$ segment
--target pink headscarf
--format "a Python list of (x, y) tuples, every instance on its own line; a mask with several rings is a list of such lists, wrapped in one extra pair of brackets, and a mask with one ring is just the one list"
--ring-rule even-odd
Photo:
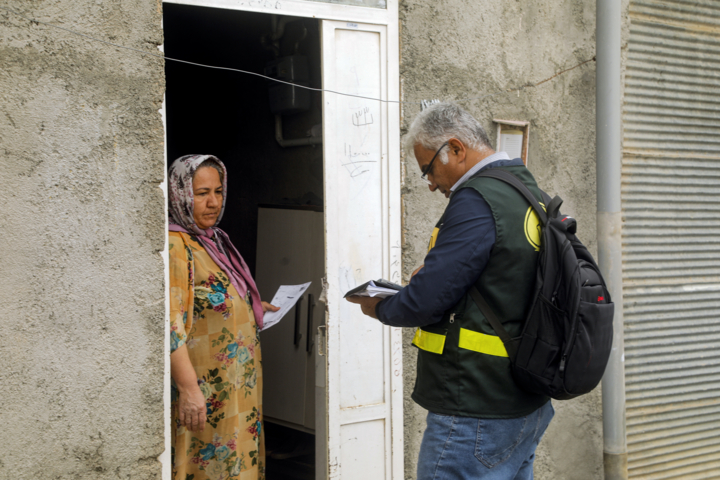
[(221, 220), (224, 211), (227, 195), (227, 189), (226, 185), (227, 173), (225, 166), (217, 157), (210, 155), (186, 155), (175, 160), (169, 170), (169, 230), (186, 233), (196, 236), (209, 255), (223, 271), (240, 295), (244, 297), (249, 289), (252, 302), (252, 306), (256, 322), (259, 328), (263, 328), (263, 311), (260, 296), (255, 283), (245, 262), (224, 231), (214, 226), (205, 230), (198, 227), (193, 217), (194, 207), (193, 185), (192, 181), (195, 171), (206, 160), (213, 160), (223, 170), (223, 203), (216, 224)]

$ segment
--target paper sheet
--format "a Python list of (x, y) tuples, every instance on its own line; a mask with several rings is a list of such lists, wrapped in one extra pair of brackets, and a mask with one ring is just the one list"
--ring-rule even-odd
[(370, 281), (368, 287), (362, 292), (358, 293), (354, 295), (360, 296), (364, 296), (384, 298), (397, 294), (400, 290), (385, 288), (375, 285), (375, 281)]
[(291, 310), (309, 287), (312, 282), (308, 282), (300, 285), (281, 285), (270, 303), (275, 306), (281, 309), (276, 312), (265, 312), (263, 319), (263, 331), (271, 327), (280, 322), (285, 315)]

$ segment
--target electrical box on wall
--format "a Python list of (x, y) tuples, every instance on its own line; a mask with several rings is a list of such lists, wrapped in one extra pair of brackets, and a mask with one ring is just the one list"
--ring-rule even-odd
[[(270, 108), (273, 114), (282, 115), (297, 113), (309, 110), (311, 101), (309, 90), (285, 83), (270, 82), (269, 90)], [(309, 69), (307, 57), (298, 54), (279, 58), (268, 63), (264, 70), (266, 76), (287, 82), (305, 86), (309, 86)]]
[(504, 151), (508, 154), (510, 158), (521, 158), (526, 166), (528, 162), (529, 122), (508, 120), (493, 119), (494, 122), (498, 124), (497, 133), (496, 151)]

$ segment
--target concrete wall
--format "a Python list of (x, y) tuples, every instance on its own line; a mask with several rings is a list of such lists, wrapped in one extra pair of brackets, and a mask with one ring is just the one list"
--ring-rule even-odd
[[(159, 113), (164, 88), (162, 62), (92, 42), (0, 11), (0, 182), (0, 263), (5, 281), (0, 290), (2, 340), (0, 344), (0, 421), (4, 428), (3, 456), (0, 460), (0, 479), (33, 478), (79, 479), (160, 478), (160, 466), (155, 459), (163, 451), (162, 392), (164, 292), (163, 287), (164, 203), (159, 185), (163, 178), (163, 133)], [(594, 1), (521, 1), (401, 0), (402, 90), (405, 100), (470, 98), (540, 80), (594, 55)], [(492, 117), (531, 121), (530, 166), (542, 187), (565, 198), (565, 211), (579, 219), (581, 239), (595, 251), (594, 118), (594, 64), (588, 64), (534, 89), (463, 103), (496, 138)], [(118, 43), (153, 52), (162, 41), (160, 1), (95, 2), (76, 0), (19, 0), (11, 6), (22, 13)], [(602, 477), (602, 451), (599, 391), (572, 402), (556, 402), (557, 414), (538, 452), (536, 472), (539, 479), (593, 479)], [(407, 164), (404, 189), (405, 274), (422, 262), (430, 230), (447, 202), (418, 181), (417, 165)], [(415, 353), (406, 334), (406, 477), (412, 479), (425, 415), (409, 398), (414, 378)], [(420, 109), (408, 103), (402, 109), (405, 126)]]
[[(162, 61), (143, 57), (27, 21), (0, 10), (0, 205), (0, 265), (3, 281), (0, 287), (0, 359), (0, 422), (3, 426), (0, 479), (160, 479), (160, 465), (156, 458), (164, 449), (163, 399), (164, 267), (160, 254), (165, 244), (163, 193), (159, 187), (164, 178), (163, 131), (160, 114), (164, 88)], [(72, 0), (19, 1), (4, 4), (32, 17), (156, 54), (162, 41), (160, 1), (152, 0), (113, 2)]]
[[(447, 100), (478, 96), (542, 80), (594, 56), (595, 2), (591, 0), (573, 0), (524, 2), (500, 0), (475, 1), (449, 0), (434, 2), (423, 0), (401, 0), (401, 77), (404, 101), (436, 98)], [(493, 141), (497, 137), (493, 118), (530, 121), (529, 166), (542, 188), (552, 194), (559, 194), (565, 201), (563, 211), (578, 218), (580, 239), (595, 253), (595, 69), (592, 62), (535, 88), (529, 88), (520, 93), (502, 94), (483, 99), (460, 102), (484, 125)], [(538, 450), (535, 470), (537, 479), (586, 480), (602, 478), (602, 432), (600, 389), (573, 401), (555, 402), (556, 416)], [(420, 174), (416, 163), (406, 163), (403, 192), (404, 218), (404, 269), (407, 277), (422, 262), (431, 230), (446, 205), (446, 200), (438, 193), (432, 195), (418, 178)], [(410, 344), (413, 331), (405, 333), (405, 409), (406, 478), (415, 479), (416, 462), (426, 413), (409, 398), (413, 388), (416, 351)], [(405, 130), (419, 109), (419, 105), (403, 104), (402, 113)]]

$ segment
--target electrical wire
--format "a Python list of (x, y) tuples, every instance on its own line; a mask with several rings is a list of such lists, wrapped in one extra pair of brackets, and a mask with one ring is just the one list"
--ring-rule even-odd
[[(271, 81), (301, 88), (312, 91), (331, 93), (344, 96), (376, 101), (385, 103), (408, 104), (421, 104), (425, 101), (411, 101), (387, 100), (325, 89), (306, 86), (284, 81), (254, 72), (234, 68), (203, 64), (170, 57), (114, 43), (47, 22), (40, 21), (26, 16), (8, 8), (0, 6), (0, 10), (6, 11), (30, 22), (54, 28), (94, 41), (143, 55), (150, 56), (169, 61), (205, 68), (235, 72), (258, 77)], [(456, 103), (487, 98), (506, 93), (518, 92), (530, 88), (536, 87), (570, 71), (596, 60), (594, 56), (574, 66), (558, 72), (552, 76), (535, 83), (529, 83), (519, 87), (501, 90), (492, 93), (474, 97), (463, 98), (454, 100)]]

